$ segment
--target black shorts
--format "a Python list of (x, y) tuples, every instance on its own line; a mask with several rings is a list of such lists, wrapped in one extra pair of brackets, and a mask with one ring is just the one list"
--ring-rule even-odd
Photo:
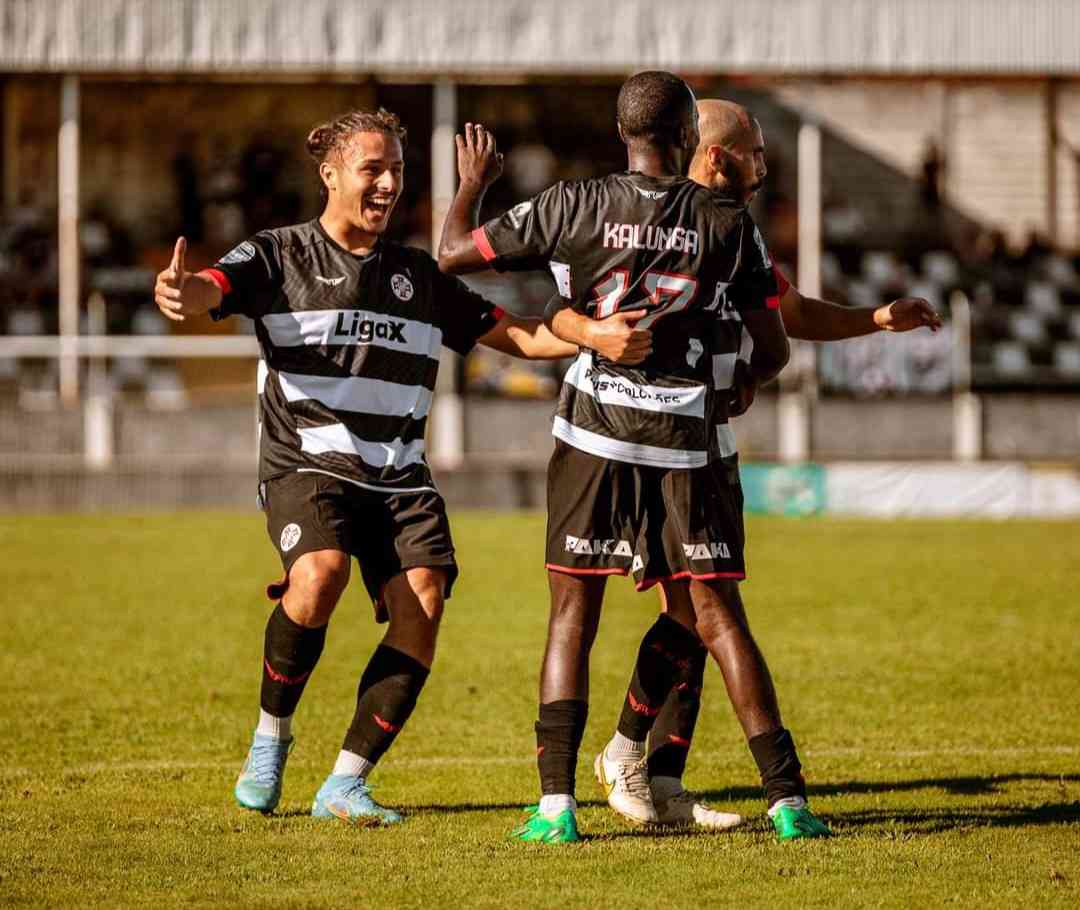
[(741, 489), (735, 473), (720, 465), (691, 469), (663, 469), (598, 458), (557, 440), (548, 473), (548, 521), (546, 563), (548, 570), (577, 575), (633, 574), (638, 590), (646, 590), (662, 580), (744, 579), (745, 575)]
[(381, 622), (387, 618), (382, 599), (383, 588), (390, 579), (407, 569), (421, 567), (443, 568), (448, 575), (443, 597), (449, 598), (458, 571), (444, 501), (436, 490), (394, 494), (376, 493), (328, 475), (314, 472), (293, 472), (268, 481), (261, 488), (268, 533), (281, 558), (285, 573), (283, 580), (267, 588), (270, 599), (279, 600), (287, 586), (288, 573), (297, 559), (306, 553), (323, 549), (335, 549), (356, 557), (368, 592), (376, 608), (376, 618)]

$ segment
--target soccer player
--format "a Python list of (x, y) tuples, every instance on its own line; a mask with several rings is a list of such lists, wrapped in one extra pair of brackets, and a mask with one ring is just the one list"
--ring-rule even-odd
[(155, 302), (174, 321), (209, 312), (215, 320), (238, 314), (253, 318), (262, 354), (258, 385), (261, 419), (260, 494), (269, 533), (282, 559), (285, 577), (267, 590), (277, 602), (266, 626), (259, 719), (234, 795), (242, 807), (270, 813), (279, 802), (287, 757), (293, 743), (291, 719), (324, 646), (328, 623), (350, 576), (350, 558), (356, 556), (365, 585), (378, 610), (388, 611), (389, 628), (360, 677), (355, 713), (332, 771), (315, 796), (311, 814), (361, 824), (391, 824), (402, 816), (371, 799), (368, 777), (411, 715), (433, 662), (440, 619), (458, 571), (445, 508), (424, 458), (424, 434), (443, 344), (464, 355), (478, 342), (513, 355), (535, 358), (571, 357), (577, 349), (553, 337), (541, 321), (508, 315), (439, 270), (428, 253), (382, 239), (403, 188), (405, 131), (396, 116), (382, 109), (376, 112), (353, 111), (312, 129), (306, 146), (317, 165), (325, 207), (319, 219), (259, 233), (223, 256), (213, 267), (193, 274), (185, 269), (185, 240), (178, 238), (171, 266), (156, 277)]
[[(628, 151), (629, 171), (597, 180), (558, 184), (480, 228), (475, 227), (480, 200), (501, 167), (490, 133), (470, 125), (458, 140), (461, 183), (446, 222), (438, 264), (447, 271), (551, 268), (560, 293), (579, 314), (642, 313), (633, 330), (651, 332), (638, 365), (614, 364), (600, 350), (584, 348), (565, 376), (553, 431), (557, 441), (549, 468), (547, 564), (552, 603), (541, 681), (537, 744), (543, 799), (515, 836), (548, 843), (577, 840), (574, 771), (587, 713), (589, 653), (596, 633), (607, 575), (632, 573), (642, 590), (671, 575), (686, 589), (697, 621), (693, 629), (662, 615), (645, 638), (619, 731), (594, 764), (614, 809), (637, 823), (658, 821), (648, 784), (645, 745), (650, 727), (683, 666), (705, 643), (722, 668), (731, 698), (762, 773), (771, 804), (806, 793), (793, 740), (781, 723), (768, 668), (750, 634), (735, 583), (742, 554), (727, 537), (739, 508), (708, 466), (712, 421), (712, 331), (721, 300), (738, 310), (755, 346), (748, 368), (759, 383), (775, 376), (787, 361), (788, 345), (774, 302), (779, 294), (764, 245), (745, 208), (683, 177), (698, 142), (697, 105), (689, 86), (669, 72), (638, 73), (622, 84), (616, 122)], [(797, 810), (805, 830), (825, 830), (804, 805)]]
[[(651, 731), (648, 762), (650, 787), (660, 821), (672, 824), (696, 823), (704, 827), (732, 827), (740, 821), (738, 815), (714, 811), (691, 796), (681, 782), (700, 706), (706, 656), (703, 648), (672, 690)], [(688, 174), (692, 180), (748, 205), (762, 187), (767, 173), (764, 138), (760, 125), (743, 106), (729, 101), (711, 99), (698, 101), (701, 140)], [(923, 298), (902, 298), (880, 307), (847, 307), (801, 294), (776, 268), (780, 312), (789, 337), (813, 341), (839, 341), (880, 331), (905, 332), (924, 326), (934, 331), (941, 327), (940, 317)], [(716, 325), (714, 377), (718, 391), (730, 394), (726, 416), (722, 407), (713, 412), (716, 428), (713, 469), (723, 474), (729, 483), (738, 485), (738, 461), (734, 435), (727, 426), (727, 417), (744, 413), (752, 403), (758, 385), (738, 353), (746, 348), (737, 312), (728, 307)], [(664, 582), (661, 586), (663, 611), (687, 617), (691, 608), (683, 590)]]
[[(703, 646), (683, 667), (650, 732), (648, 765), (650, 789), (660, 823), (693, 824), (708, 828), (731, 828), (742, 822), (741, 816), (712, 809), (685, 791), (682, 778), (698, 715), (707, 653)], [(744, 107), (727, 100), (698, 101), (700, 142), (689, 169), (689, 178), (747, 206), (763, 185), (767, 173), (764, 138), (759, 124)], [(841, 340), (880, 331), (906, 332), (924, 325), (935, 331), (942, 322), (928, 302), (920, 298), (903, 298), (881, 307), (852, 308), (801, 295), (776, 268), (780, 312), (790, 337), (816, 341)], [(714, 327), (713, 372), (714, 386), (722, 399), (712, 414), (715, 426), (711, 467), (718, 474), (717, 483), (734, 487), (739, 502), (738, 458), (728, 418), (744, 412), (753, 401), (757, 385), (745, 362), (745, 341), (737, 309), (721, 305)], [(660, 585), (663, 612), (692, 629), (695, 616), (684, 587), (663, 579)], [(585, 344), (586, 318), (569, 310), (558, 313), (556, 331)], [(736, 538), (743, 540), (741, 507)], [(787, 820), (774, 804), (773, 819)], [(785, 805), (799, 805), (797, 796)]]

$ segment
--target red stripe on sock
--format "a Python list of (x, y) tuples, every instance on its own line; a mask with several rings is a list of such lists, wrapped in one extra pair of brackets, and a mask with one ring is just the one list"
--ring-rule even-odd
[(267, 673), (274, 681), (287, 685), (297, 685), (305, 681), (310, 675), (311, 670), (296, 677), (292, 677), (276, 672), (270, 665), (268, 661), (264, 657), (264, 667)]

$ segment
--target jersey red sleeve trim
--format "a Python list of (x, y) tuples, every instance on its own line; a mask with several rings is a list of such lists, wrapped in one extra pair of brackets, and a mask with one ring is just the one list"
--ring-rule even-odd
[(489, 241), (483, 226), (481, 226), (472, 231), (471, 235), (475, 245), (487, 263), (497, 259), (496, 254)]
[(766, 299), (766, 307), (769, 309), (780, 309), (780, 296), (771, 296)]
[(492, 315), (496, 323), (500, 322), (506, 314), (506, 311), (502, 308), (498, 306), (495, 306), (492, 311)]
[(199, 273), (210, 278), (221, 291), (223, 295), (229, 294), (232, 289), (231, 284), (226, 274), (217, 269), (212, 268), (208, 268), (203, 270)]
[(778, 296), (783, 297), (784, 295), (791, 286), (790, 282), (779, 268), (774, 266), (773, 270), (778, 290)]

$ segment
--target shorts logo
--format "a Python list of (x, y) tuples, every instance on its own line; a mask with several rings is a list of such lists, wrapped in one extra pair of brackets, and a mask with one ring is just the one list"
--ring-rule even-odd
[(414, 288), (412, 282), (403, 274), (397, 273), (392, 276), (390, 282), (393, 293), (402, 301), (409, 301), (414, 295)]
[(565, 548), (567, 552), (583, 555), (609, 555), (627, 557), (631, 557), (633, 554), (628, 541), (611, 539), (592, 539), (578, 538), (571, 535), (566, 535)]
[(222, 257), (219, 261), (222, 264), (239, 264), (253, 259), (256, 253), (256, 248), (250, 241), (244, 241)]
[(714, 559), (718, 558), (731, 559), (730, 552), (728, 545), (723, 542), (713, 542), (711, 541), (706, 544), (683, 544), (684, 553), (690, 560), (707, 559)]
[(282, 552), (287, 552), (293, 548), (300, 540), (302, 533), (300, 526), (295, 523), (290, 523), (284, 527), (281, 533), (280, 540), (280, 548)]

